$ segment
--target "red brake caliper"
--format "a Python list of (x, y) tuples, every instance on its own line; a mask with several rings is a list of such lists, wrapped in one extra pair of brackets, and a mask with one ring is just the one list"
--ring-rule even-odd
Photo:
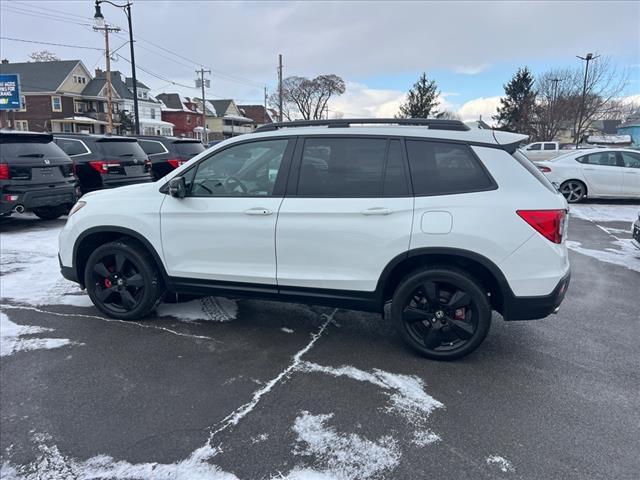
[(112, 284), (110, 280), (107, 278), (105, 278), (104, 283), (105, 287), (107, 288), (111, 288)]
[(454, 319), (459, 320), (465, 320), (466, 308), (467, 307), (463, 307), (456, 309), (454, 313)]

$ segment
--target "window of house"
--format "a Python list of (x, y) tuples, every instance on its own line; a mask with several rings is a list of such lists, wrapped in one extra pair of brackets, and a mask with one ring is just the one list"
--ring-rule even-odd
[(406, 144), (411, 176), (415, 195), (441, 195), (489, 190), (494, 188), (494, 183), (479, 162), (468, 146), (441, 142), (414, 140), (408, 140)]
[(138, 98), (143, 99), (147, 99), (148, 97), (148, 92), (145, 90), (141, 90), (139, 89), (137, 93)]
[(74, 102), (74, 112), (77, 113), (84, 113), (88, 111), (87, 105), (85, 102), (75, 101)]
[(324, 197), (352, 197), (377, 196), (382, 194), (383, 182), (383, 176), (387, 143), (387, 139), (365, 138), (315, 138), (306, 140), (303, 149), (297, 193), (301, 196)]
[(150, 117), (151, 119), (155, 119), (156, 117), (156, 110), (153, 108), (151, 108), (150, 111)]
[(28, 121), (24, 120), (16, 120), (15, 123), (15, 129), (17, 130), (24, 131), (28, 131)]
[(272, 195), (280, 165), (288, 143), (285, 139), (254, 142), (233, 146), (210, 156), (199, 164), (196, 172), (190, 184), (190, 195), (202, 197), (231, 196), (249, 197), (254, 196), (268, 196)]
[(66, 133), (72, 133), (73, 131), (72, 124), (68, 123), (63, 123), (62, 126), (62, 131)]
[(74, 79), (74, 83), (81, 84), (86, 84), (86, 77), (78, 75), (74, 75), (73, 78)]
[(55, 112), (60, 112), (62, 111), (62, 107), (61, 98), (60, 96), (52, 96), (51, 99), (52, 111)]
[(187, 124), (191, 124), (191, 115), (187, 115), (186, 118), (186, 122)]
[(26, 98), (24, 95), (21, 95), (20, 100), (20, 107), (19, 111), (21, 112), (25, 112), (27, 111), (27, 107)]

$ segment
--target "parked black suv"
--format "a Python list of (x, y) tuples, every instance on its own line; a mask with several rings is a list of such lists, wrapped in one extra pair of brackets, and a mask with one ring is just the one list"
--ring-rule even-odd
[(152, 176), (154, 181), (160, 179), (185, 162), (206, 149), (204, 147), (200, 140), (165, 136), (146, 136), (142, 135), (137, 137), (140, 145), (148, 156), (151, 163), (151, 168)]
[(115, 187), (151, 181), (150, 170), (150, 164), (147, 156), (138, 143), (136, 138), (120, 136), (106, 135), (58, 133), (54, 135), (54, 141), (73, 159), (75, 174), (78, 179), (79, 189), (82, 194), (98, 189)]
[(20, 213), (30, 209), (40, 218), (47, 220), (56, 218), (67, 213), (76, 200), (75, 189), (76, 181), (73, 174), (71, 159), (53, 142), (52, 134), (12, 131), (0, 131), (0, 217), (10, 216), (13, 211)]

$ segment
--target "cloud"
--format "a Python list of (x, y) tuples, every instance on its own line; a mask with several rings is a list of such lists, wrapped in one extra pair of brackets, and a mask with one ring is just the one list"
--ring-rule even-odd
[(500, 103), (500, 96), (495, 96), (491, 97), (482, 97), (468, 101), (459, 108), (457, 112), (463, 121), (477, 120), (481, 116), (484, 121), (491, 125), (493, 124), (492, 116), (496, 114), (497, 108)]
[(480, 73), (485, 70), (489, 67), (488, 63), (477, 65), (463, 65), (457, 66), (453, 69), (456, 73), (468, 75), (475, 75)]

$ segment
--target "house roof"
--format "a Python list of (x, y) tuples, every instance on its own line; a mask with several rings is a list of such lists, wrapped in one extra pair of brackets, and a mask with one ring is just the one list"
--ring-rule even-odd
[(186, 103), (196, 103), (192, 99), (188, 98), (183, 98), (180, 94), (176, 93), (164, 93), (157, 95), (157, 99), (161, 101), (164, 104), (163, 111), (182, 111), (192, 113), (202, 113), (196, 106), (194, 111), (186, 107)]
[(207, 100), (214, 106), (216, 113), (217, 111), (217, 116), (224, 116), (226, 113), (229, 107), (233, 102), (233, 100), (231, 99), (223, 99), (219, 100)]
[[(133, 89), (133, 79), (130, 77), (126, 77), (125, 80), (126, 87), (129, 89)], [(147, 86), (141, 82), (139, 81), (141, 80), (136, 79), (136, 84), (138, 88), (140, 88), (150, 90), (150, 87)]]
[(65, 60), (63, 61), (37, 62), (13, 63), (4, 63), (0, 64), (0, 74), (16, 74), (20, 75), (21, 93), (48, 92), (55, 92), (69, 75), (74, 68), (82, 61), (78, 60)]
[[(111, 71), (111, 79), (112, 87), (120, 98), (133, 99), (133, 91), (129, 88), (133, 88), (133, 83), (131, 78), (125, 78), (121, 72), (117, 71)], [(88, 96), (97, 96), (106, 83), (106, 72), (98, 70), (96, 72), (96, 77), (89, 82), (81, 94)], [(155, 103), (160, 103), (152, 97), (149, 97), (143, 100)], [(148, 88), (143, 84), (137, 80), (138, 87), (143, 88)]]
[(265, 109), (264, 105), (238, 105), (238, 107), (245, 117), (251, 118), (256, 124), (274, 123), (270, 115), (267, 109)]
[(615, 135), (617, 132), (617, 127), (621, 124), (621, 120), (597, 120), (592, 123), (592, 127), (604, 133), (604, 134)]

